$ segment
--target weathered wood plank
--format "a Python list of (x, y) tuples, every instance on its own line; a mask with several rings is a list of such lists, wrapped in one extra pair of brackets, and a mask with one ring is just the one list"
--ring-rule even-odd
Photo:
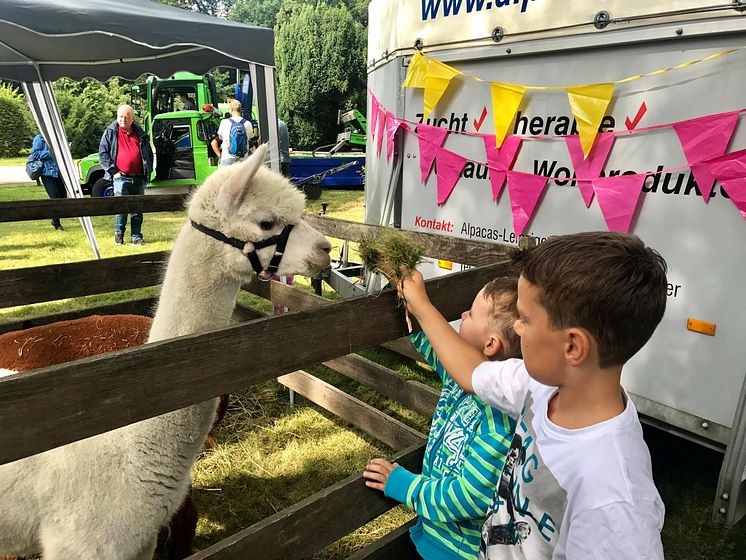
[(84, 216), (92, 216), (111, 215), (123, 213), (179, 211), (184, 209), (187, 194), (167, 194), (165, 195), (145, 195), (78, 199), (74, 198), (47, 200), (31, 200), (7, 202), (0, 203), (0, 223), (57, 218), (66, 218)]
[(241, 322), (250, 321), (266, 317), (266, 315), (260, 311), (244, 305), (237, 303), (234, 309), (233, 314), (233, 319)]
[[(473, 241), (448, 236), (405, 231), (401, 231), (424, 247), (426, 256), (443, 259), (474, 266), (482, 266), (505, 261), (510, 245)], [(388, 228), (326, 217), (311, 214), (307, 214), (304, 219), (315, 228), (327, 236), (354, 241), (359, 241), (364, 237), (375, 237)]]
[(62, 321), (77, 319), (94, 315), (109, 315), (128, 314), (152, 316), (158, 298), (150, 297), (84, 309), (76, 311), (56, 314), (0, 324), (0, 334), (21, 330)]
[[(388, 289), (380, 294), (355, 298), (317, 309), (280, 315), (206, 333), (191, 335), (38, 370), (18, 376), (0, 378), (0, 460), (1, 464), (189, 405), (207, 398), (230, 392), (370, 346), (403, 336), (406, 330), (403, 314), (396, 304), (396, 293)], [(432, 301), (449, 321), (456, 318), (488, 280), (505, 271), (504, 265), (493, 265), (427, 281)], [(365, 317), (365, 328), (360, 328), (360, 317)]]
[(407, 337), (384, 343), (381, 346), (387, 349), (395, 352), (403, 356), (416, 361), (422, 361), (420, 354), (416, 351)]
[(119, 291), (156, 285), (160, 283), (169, 252), (161, 251), (114, 258), (0, 271), (0, 308), (22, 305), (75, 297)]
[(277, 378), (278, 382), (367, 433), (396, 451), (426, 440), (426, 435), (389, 416), (384, 413), (318, 378), (306, 372), (298, 371)]
[[(354, 475), (307, 498), (298, 503), (191, 556), (187, 560), (232, 560), (238, 558), (261, 558), (265, 560), (284, 560), (289, 558), (296, 560), (307, 558), (338, 539), (377, 517), (396, 505), (394, 501), (384, 497), (382, 493), (367, 488), (361, 475)], [(408, 469), (419, 472), (424, 451), (424, 443), (403, 451), (392, 459)]]
[(398, 528), (392, 531), (380, 539), (351, 555), (347, 560), (412, 560), (413, 554), (416, 550), (409, 535), (409, 529), (416, 524), (417, 520), (416, 518), (409, 521)]
[(439, 392), (421, 383), (407, 379), (393, 370), (357, 355), (348, 355), (325, 362), (324, 365), (360, 383), (370, 387), (384, 395), (424, 415), (429, 416), (433, 414), (439, 398)]

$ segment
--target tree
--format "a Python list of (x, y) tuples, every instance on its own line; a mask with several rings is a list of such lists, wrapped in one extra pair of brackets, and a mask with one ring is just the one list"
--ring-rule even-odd
[(157, 0), (160, 2), (167, 5), (201, 13), (214, 16), (224, 16), (229, 12), (234, 0)]
[(364, 27), (356, 21), (344, 3), (332, 7), (320, 2), (314, 6), (294, 0), (287, 0), (277, 15), (276, 32), (276, 60), (278, 75), (278, 108), (280, 115), (286, 117), (292, 145), (301, 149), (307, 149), (335, 142), (337, 130), (337, 109), (349, 109), (356, 106), (364, 106), (366, 98), (365, 82), (366, 36)]
[(23, 96), (8, 84), (0, 84), (0, 157), (14, 157), (30, 151), (31, 143), (36, 132), (36, 127)]
[(99, 142), (104, 130), (116, 117), (116, 112), (119, 105), (130, 102), (126, 89), (116, 77), (104, 83), (92, 79), (88, 79), (78, 82), (63, 78), (53, 85), (59, 108), (63, 121), (73, 156), (79, 158), (98, 151)]

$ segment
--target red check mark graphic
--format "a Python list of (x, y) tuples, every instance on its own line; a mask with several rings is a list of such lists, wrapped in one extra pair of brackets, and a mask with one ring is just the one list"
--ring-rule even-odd
[(476, 131), (479, 131), (487, 115), (487, 111), (485, 106), (484, 108), (479, 119), (474, 119), (473, 123)]
[(625, 121), (626, 128), (629, 130), (633, 130), (639, 123), (648, 110), (644, 101), (643, 101), (637, 113), (632, 121), (627, 117)]

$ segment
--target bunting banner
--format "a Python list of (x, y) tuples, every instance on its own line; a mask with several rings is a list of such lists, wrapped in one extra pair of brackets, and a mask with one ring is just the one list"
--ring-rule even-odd
[(460, 75), (459, 71), (447, 65), (432, 58), (430, 58), (427, 63), (425, 79), (424, 80), (424, 114), (423, 119), (426, 119), (433, 110), (455, 76)]
[(406, 77), (402, 85), (402, 88), (410, 87), (413, 88), (425, 88), (425, 82), (426, 72), (427, 66), (427, 62), (419, 51), (415, 51), (410, 61)]
[(420, 156), (421, 182), (425, 184), (429, 175), (438, 150), (443, 144), (449, 132), (448, 129), (422, 124), (418, 124), (416, 131), (419, 140)]
[(526, 91), (525, 86), (503, 83), (495, 83), (490, 83), (493, 117), (495, 132), (496, 147), (500, 149), (507, 134)]
[(545, 189), (547, 182), (547, 178), (527, 173), (512, 171), (507, 171), (507, 180), (513, 219), (514, 231), (516, 236), (520, 236), (533, 215), (538, 202)]
[(370, 117), (368, 121), (368, 126), (371, 133), (371, 137), (375, 138), (377, 123), (379, 112), (380, 105), (375, 95), (371, 93), (371, 108)]
[(402, 127), (408, 129), (409, 127), (403, 120), (389, 114), (386, 125), (387, 139), (387, 162), (390, 162), (394, 152), (394, 143), (396, 134), (401, 126)]
[(492, 191), (493, 201), (497, 201), (503, 189), (508, 171), (512, 168), (523, 141), (522, 137), (510, 135), (503, 143), (501, 148), (496, 147), (495, 142), (494, 135), (484, 135), (483, 138), (487, 160)]
[(647, 175), (643, 174), (621, 175), (610, 177), (596, 178), (592, 182), (596, 197), (608, 229), (614, 232), (628, 233), (634, 213), (637, 207), (644, 182)]
[(601, 123), (614, 91), (614, 83), (592, 84), (567, 88), (567, 93), (572, 113), (577, 123), (583, 154), (587, 158), (592, 148)]
[(447, 200), (455, 187), (460, 175), (468, 160), (466, 158), (442, 148), (437, 148), (436, 158), (437, 194), (437, 203), (439, 206), (444, 204)]
[(577, 177), (588, 178), (577, 180), (579, 190), (587, 208), (589, 208), (593, 199), (593, 188), (591, 179), (599, 177), (604, 167), (616, 137), (613, 133), (600, 133), (588, 157), (585, 160), (583, 153), (579, 136), (569, 136), (565, 138), (566, 143), (571, 160)]
[(378, 116), (376, 146), (376, 154), (380, 156), (383, 140), (384, 134), (384, 130), (386, 127), (386, 122), (388, 118), (389, 112), (381, 110)]
[(726, 151), (733, 135), (739, 116), (739, 112), (733, 112), (724, 114), (698, 118), (676, 123), (672, 125), (679, 139), (686, 158), (690, 166), (700, 190), (704, 203), (708, 202), (715, 178), (710, 172), (708, 166), (699, 163), (722, 156)]
[(744, 219), (746, 219), (746, 150), (741, 150), (726, 155), (711, 162), (703, 164), (712, 175), (719, 181), (731, 200), (740, 212)]

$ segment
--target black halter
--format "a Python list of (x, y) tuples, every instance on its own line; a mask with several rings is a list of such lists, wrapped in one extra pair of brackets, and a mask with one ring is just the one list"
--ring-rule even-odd
[[(217, 240), (221, 241), (238, 249), (243, 252), (247, 244), (253, 244), (253, 250), (246, 254), (253, 269), (257, 275), (261, 275), (265, 271), (271, 274), (276, 274), (285, 250), (290, 233), (295, 224), (287, 224), (280, 233), (269, 238), (253, 242), (248, 242), (227, 236), (221, 232), (191, 221), (192, 226), (199, 231)], [(266, 269), (263, 269), (257, 254), (258, 250), (275, 245), (275, 251)]]

